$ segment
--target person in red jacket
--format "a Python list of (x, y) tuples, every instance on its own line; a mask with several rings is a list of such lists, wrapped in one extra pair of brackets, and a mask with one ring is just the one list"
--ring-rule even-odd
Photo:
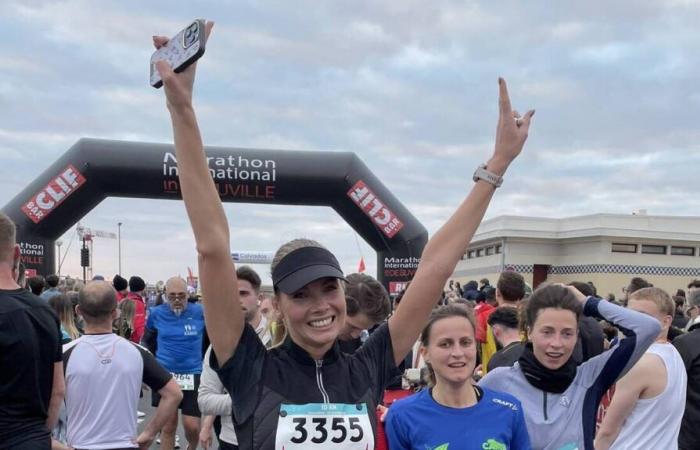
[(133, 300), (135, 305), (135, 309), (133, 321), (133, 330), (130, 338), (131, 342), (140, 343), (145, 330), (146, 316), (146, 304), (143, 296), (146, 286), (144, 281), (141, 277), (133, 276), (128, 280), (129, 292), (126, 298)]

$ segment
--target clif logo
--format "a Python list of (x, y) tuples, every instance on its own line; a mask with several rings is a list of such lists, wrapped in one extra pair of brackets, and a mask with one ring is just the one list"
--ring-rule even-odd
[(59, 175), (49, 182), (47, 186), (40, 191), (20, 209), (35, 223), (39, 223), (44, 218), (82, 185), (87, 181), (74, 166), (70, 165), (59, 174)]
[(391, 238), (402, 229), (404, 224), (397, 218), (395, 214), (386, 207), (383, 203), (366, 185), (361, 179), (349, 190), (347, 194), (383, 232), (387, 237)]

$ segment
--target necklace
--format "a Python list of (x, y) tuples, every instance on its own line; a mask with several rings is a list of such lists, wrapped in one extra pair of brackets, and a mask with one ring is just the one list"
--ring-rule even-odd
[(118, 341), (118, 339), (114, 339), (110, 353), (100, 353), (94, 345), (85, 339), (84, 342), (88, 344), (95, 352), (100, 360), (100, 363), (104, 365), (111, 364), (116, 348), (116, 344)]

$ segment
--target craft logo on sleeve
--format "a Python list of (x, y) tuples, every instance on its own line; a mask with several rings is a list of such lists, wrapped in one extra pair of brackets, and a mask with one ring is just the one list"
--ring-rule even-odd
[(381, 230), (387, 237), (391, 238), (395, 235), (402, 229), (404, 225), (392, 211), (387, 208), (384, 204), (362, 180), (358, 180), (355, 184), (348, 192), (347, 194)]
[(80, 172), (72, 165), (69, 165), (63, 170), (41, 190), (22, 206), (22, 211), (35, 223), (39, 223), (69, 196), (87, 181)]

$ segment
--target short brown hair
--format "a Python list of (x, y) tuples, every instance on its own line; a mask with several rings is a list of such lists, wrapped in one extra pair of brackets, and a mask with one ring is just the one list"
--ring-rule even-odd
[(646, 287), (638, 290), (631, 294), (628, 300), (644, 300), (653, 302), (657, 307), (661, 313), (671, 316), (675, 315), (675, 303), (667, 292), (662, 289), (654, 287)]
[(633, 277), (630, 282), (627, 288), (626, 287), (626, 292), (628, 296), (637, 291), (644, 288), (653, 287), (653, 285), (646, 280), (640, 277)]
[(345, 292), (347, 315), (354, 316), (359, 313), (364, 313), (369, 319), (375, 323), (383, 322), (387, 318), (391, 311), (391, 303), (386, 289), (375, 279), (369, 275), (358, 273), (354, 273), (346, 276), (347, 282)]
[(16, 227), (13, 221), (4, 213), (0, 213), (0, 261), (8, 261), (13, 255), (13, 250), (16, 243)]
[(236, 273), (238, 280), (243, 280), (249, 282), (257, 295), (260, 291), (261, 283), (261, 279), (259, 275), (250, 267), (245, 265), (237, 268)]
[(512, 302), (516, 302), (523, 299), (525, 295), (525, 282), (523, 276), (516, 272), (506, 271), (501, 274), (497, 283), (498, 290), (505, 301)]

